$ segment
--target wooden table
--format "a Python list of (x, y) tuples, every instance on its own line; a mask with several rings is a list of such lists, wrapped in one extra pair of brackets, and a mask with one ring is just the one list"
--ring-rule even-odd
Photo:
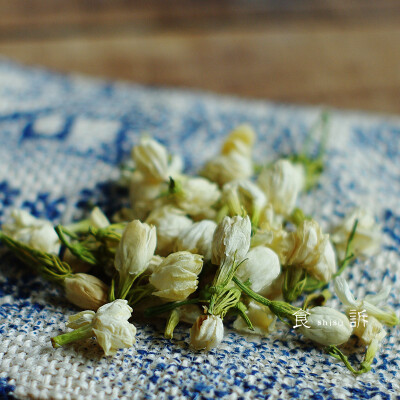
[(278, 101), (316, 104), (323, 103), (331, 106), (400, 113), (400, 4), (399, 0), (278, 1), (238, 1), (180, 0), (148, 1), (4, 0), (0, 0), (0, 54), (27, 64), (41, 65), (64, 72), (76, 72), (109, 78), (124, 79), (146, 84), (196, 88), (249, 97), (265, 98)]

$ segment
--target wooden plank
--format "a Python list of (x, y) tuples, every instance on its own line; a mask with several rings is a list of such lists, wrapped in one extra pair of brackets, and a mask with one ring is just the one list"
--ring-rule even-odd
[(279, 101), (291, 101), (317, 104), (323, 102), (333, 106), (376, 110), (400, 113), (400, 104), (395, 95), (400, 89), (400, 27), (376, 26), (337, 28), (328, 27), (315, 29), (307, 25), (291, 29), (263, 28), (233, 29), (228, 31), (202, 32), (156, 33), (144, 36), (126, 34), (106, 35), (102, 37), (76, 37), (47, 40), (37, 40), (9, 43), (0, 43), (0, 53), (29, 64), (39, 63), (60, 71), (73, 71), (110, 78), (123, 79), (148, 84), (196, 88), (251, 97), (268, 98)]

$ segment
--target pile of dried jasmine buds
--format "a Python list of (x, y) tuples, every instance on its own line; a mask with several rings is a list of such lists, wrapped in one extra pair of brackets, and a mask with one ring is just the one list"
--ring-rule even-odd
[[(21, 210), (14, 210), (9, 221), (3, 224), (0, 239), (18, 257), (44, 277), (64, 287), (66, 299), (84, 311), (70, 317), (66, 326), (73, 330), (50, 339), (55, 348), (94, 337), (106, 355), (114, 355), (118, 349), (134, 346), (136, 329), (129, 321), (134, 308), (136, 315), (152, 320), (157, 316), (165, 319), (165, 337), (172, 339), (175, 328), (179, 322), (190, 323), (190, 346), (196, 350), (210, 350), (220, 345), (224, 335), (224, 320), (232, 319), (235, 330), (266, 336), (275, 329), (277, 319), (325, 349), (327, 353), (341, 360), (355, 374), (367, 372), (386, 333), (385, 326), (395, 326), (399, 321), (394, 311), (384, 304), (391, 288), (359, 300), (353, 296), (347, 283), (340, 275), (356, 258), (370, 256), (380, 250), (381, 231), (373, 216), (359, 207), (352, 211), (328, 234), (323, 232), (317, 221), (306, 215), (296, 205), (299, 192), (312, 190), (323, 170), (324, 147), (327, 129), (327, 118), (324, 113), (310, 134), (318, 149), (279, 159), (262, 168), (253, 165), (252, 156), (255, 134), (251, 127), (243, 125), (230, 132), (223, 144), (220, 154), (206, 163), (198, 176), (183, 175), (181, 158), (168, 154), (165, 147), (150, 137), (143, 137), (132, 151), (132, 160), (122, 170), (121, 184), (129, 184), (131, 208), (121, 210), (109, 221), (99, 208), (94, 208), (87, 219), (65, 226), (59, 225), (54, 228), (50, 222), (36, 218)], [(347, 356), (337, 347), (347, 342), (355, 334), (366, 348), (365, 356), (357, 370), (350, 365)], [(331, 295), (327, 288), (330, 281), (343, 305), (344, 313), (324, 305)], [(316, 142), (316, 131), (321, 135)]]

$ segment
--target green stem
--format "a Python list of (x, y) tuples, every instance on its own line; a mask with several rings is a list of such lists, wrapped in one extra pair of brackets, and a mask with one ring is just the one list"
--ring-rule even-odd
[(253, 331), (254, 331), (254, 328), (251, 321), (246, 313), (247, 309), (247, 308), (243, 302), (239, 301), (235, 306), (240, 315), (246, 323), (249, 329)]
[(198, 298), (194, 298), (192, 299), (188, 299), (178, 302), (172, 302), (168, 303), (158, 306), (147, 308), (144, 312), (144, 314), (148, 317), (149, 317), (165, 313), (181, 306), (189, 304), (196, 304), (200, 302), (207, 302), (204, 300), (202, 300)]
[(328, 346), (326, 350), (328, 354), (342, 361), (349, 370), (353, 373), (357, 375), (359, 375), (369, 371), (371, 367), (361, 364), (361, 368), (359, 370), (355, 370), (348, 360), (348, 358), (335, 346)]
[(70, 332), (51, 338), (52, 345), (54, 348), (58, 348), (72, 342), (89, 338), (93, 336), (93, 329), (92, 324), (88, 324)]

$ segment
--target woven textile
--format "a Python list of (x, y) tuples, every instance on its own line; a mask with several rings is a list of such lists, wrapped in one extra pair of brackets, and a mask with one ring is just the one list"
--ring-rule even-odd
[[(4, 222), (13, 208), (23, 208), (38, 216), (65, 223), (80, 217), (95, 203), (110, 214), (127, 202), (127, 194), (113, 183), (119, 176), (118, 165), (129, 157), (130, 148), (145, 131), (185, 158), (186, 170), (194, 172), (206, 160), (218, 152), (224, 135), (239, 123), (250, 122), (259, 136), (254, 157), (259, 161), (271, 161), (280, 154), (298, 151), (308, 130), (322, 110), (236, 99), (189, 92), (149, 88), (121, 83), (112, 83), (73, 76), (64, 76), (0, 61), (0, 222)], [(163, 324), (148, 325), (134, 321), (138, 329), (137, 343), (133, 348), (118, 352), (115, 357), (105, 358), (93, 340), (55, 350), (51, 346), (50, 337), (66, 331), (65, 321), (77, 310), (63, 299), (61, 291), (35, 275), (13, 258), (2, 253), (0, 269), (0, 397), (11, 395), (19, 399), (210, 399), (214, 398), (235, 399), (329, 399), (400, 398), (399, 367), (400, 363), (398, 330), (393, 328), (384, 340), (371, 372), (355, 377), (338, 361), (324, 354), (323, 350), (280, 325), (278, 330), (266, 338), (239, 334), (227, 328), (222, 346), (208, 353), (191, 351), (188, 346), (189, 326), (178, 327), (173, 341), (163, 339)], [(326, 231), (354, 205), (362, 205), (373, 210), (382, 224), (384, 233), (383, 251), (374, 258), (358, 262), (345, 273), (357, 297), (393, 284), (389, 304), (398, 308), (400, 285), (400, 119), (332, 111), (326, 171), (319, 187), (310, 195), (303, 196), (299, 203), (306, 213), (312, 213)], [(357, 347), (350, 361), (356, 364), (361, 360), (363, 348)], [(335, 297), (328, 304), (340, 311), (340, 306)]]

